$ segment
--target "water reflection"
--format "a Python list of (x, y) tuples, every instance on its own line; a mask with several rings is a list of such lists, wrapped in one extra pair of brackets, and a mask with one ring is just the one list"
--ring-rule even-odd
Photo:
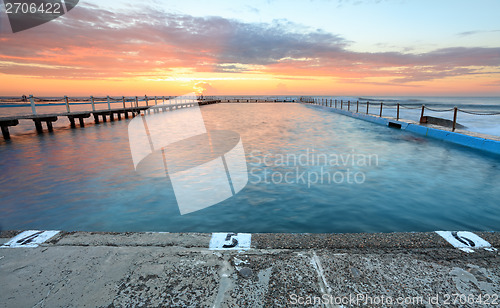
[[(83, 129), (62, 129), (53, 134), (17, 138), (16, 142), (0, 144), (0, 223), (4, 229), (26, 229), (30, 228), (74, 230), (123, 231), (198, 231), (203, 232), (235, 230), (249, 232), (364, 232), (425, 231), (443, 229), (499, 230), (500, 192), (494, 185), (500, 181), (498, 157), (429, 139), (416, 138), (410, 134), (302, 105), (286, 104), (222, 104), (201, 107), (207, 131), (223, 130), (234, 131), (240, 135), (246, 152), (248, 169), (263, 178), (264, 171), (279, 174), (297, 170), (312, 173), (324, 170), (331, 173), (348, 170), (363, 172), (366, 178), (362, 184), (336, 183), (317, 183), (313, 185), (283, 181), (250, 183), (237, 195), (212, 207), (181, 217), (170, 180), (140, 177), (134, 170), (127, 137), (127, 120), (91, 125)], [(356, 153), (378, 155), (378, 164), (369, 166), (323, 166), (316, 164), (267, 165), (263, 163), (265, 157), (275, 162), (280, 155), (300, 155), (308, 152), (327, 155)]]

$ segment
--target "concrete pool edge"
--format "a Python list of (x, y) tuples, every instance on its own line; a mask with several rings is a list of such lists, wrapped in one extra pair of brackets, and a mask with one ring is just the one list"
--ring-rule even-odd
[[(398, 249), (452, 248), (454, 247), (435, 232), (395, 232), (391, 233), (251, 233), (251, 249), (290, 249), (294, 250), (307, 249)], [(190, 248), (208, 248), (213, 233), (203, 233), (135, 232), (98, 232), (76, 231), (70, 232), (62, 231), (41, 245), (45, 247), (50, 246), (112, 246), (116, 247), (141, 246), (168, 247), (172, 246)], [(489, 242), (494, 247), (500, 247), (500, 231), (470, 231)], [(0, 235), (0, 244), (4, 243), (24, 231), (2, 231)]]
[(393, 118), (376, 116), (374, 115), (358, 113), (353, 112), (330, 107), (306, 104), (313, 107), (327, 110), (336, 113), (385, 126), (389, 126), (389, 123), (400, 125), (400, 129), (431, 138), (444, 141), (494, 154), (500, 154), (500, 141), (481, 137), (468, 135), (461, 133), (448, 131), (432, 127), (423, 126), (415, 122), (406, 121), (401, 119), (397, 120)]
[[(299, 234), (252, 234), (252, 248), (245, 250), (212, 250), (208, 247), (212, 233), (160, 233), (62, 232), (35, 248), (0, 248), (0, 297), (5, 307), (67, 307), (71, 306), (90, 307), (295, 307), (310, 306), (304, 302), (316, 298), (335, 298), (335, 302), (312, 306), (339, 307), (372, 306), (349, 301), (360, 296), (367, 298), (407, 298), (411, 295), (421, 298), (415, 307), (450, 307), (443, 302), (446, 295), (471, 293), (495, 296), (500, 293), (500, 255), (498, 250), (477, 249), (474, 253), (467, 253), (452, 246), (435, 232), (417, 233)], [(500, 232), (475, 232), (496, 247), (500, 246)], [(19, 231), (0, 233), (0, 240), (5, 241), (7, 236), (18, 235)]]

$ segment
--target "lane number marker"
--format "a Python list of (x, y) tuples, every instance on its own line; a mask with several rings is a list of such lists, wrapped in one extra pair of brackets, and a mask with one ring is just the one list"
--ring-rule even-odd
[(488, 242), (477, 235), (471, 232), (465, 231), (436, 231), (436, 233), (442, 237), (453, 246), (467, 253), (471, 253), (478, 249), (482, 248), (488, 251), (496, 251), (497, 249), (495, 248)]
[(209, 248), (211, 250), (245, 250), (250, 249), (251, 243), (251, 234), (243, 233), (213, 233), (210, 241)]
[(47, 231), (29, 230), (21, 233), (14, 237), (9, 241), (1, 246), (0, 248), (34, 248), (45, 242), (60, 232), (61, 231)]

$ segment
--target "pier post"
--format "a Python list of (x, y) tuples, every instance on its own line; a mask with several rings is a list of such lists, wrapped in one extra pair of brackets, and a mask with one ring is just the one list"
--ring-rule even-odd
[(155, 98), (155, 107), (157, 104), (157, 96), (155, 96), (154, 100)]
[(39, 119), (33, 119), (37, 133), (41, 134), (42, 132), (43, 134), (43, 130), (41, 122)]
[(330, 107), (332, 107), (333, 100), (331, 98), (330, 101)]
[(5, 140), (9, 140), (10, 139), (9, 126), (15, 126), (19, 124), (19, 121), (16, 119), (12, 119), (14, 120), (1, 121), (0, 124), (2, 134)]
[(33, 95), (29, 95), (31, 96), (29, 97), (32, 111), (33, 114), (37, 114), (36, 111), (36, 109)]
[(399, 120), (400, 107), (400, 103), (397, 103), (397, 120)]
[(69, 103), (68, 98), (67, 96), (64, 96), (64, 98), (66, 106), (67, 112), (70, 113), (70, 107)]
[(337, 108), (337, 100), (335, 98), (335, 108)]
[(3, 137), (5, 140), (9, 140), (10, 138), (10, 134), (8, 128), (8, 126), (3, 126), (2, 124), (1, 129)]
[(84, 127), (85, 126), (84, 122), (83, 117), (79, 117), (79, 121), (80, 127)]
[(356, 104), (356, 113), (360, 112), (359, 111), (359, 101), (357, 101)]
[(341, 106), (340, 104), (341, 107), (341, 111), (343, 108), (343, 100), (341, 100)]
[(350, 111), (350, 99), (348, 102), (348, 111)]
[(424, 117), (423, 119), (424, 115), (425, 105), (422, 105), (421, 114), (420, 121), (418, 122), (423, 123), (424, 121)]
[(70, 116), (68, 116), (68, 120), (69, 118), (71, 128), (76, 128), (76, 126), (75, 122), (74, 117)]
[(369, 101), (367, 101), (366, 115), (367, 114), (369, 114)]
[(453, 122), (452, 131), (454, 132), (456, 127), (457, 113), (458, 109), (455, 105), (454, 110)]
[[(95, 113), (95, 108), (94, 99), (92, 95), (90, 98), (91, 100), (92, 109)], [(94, 117), (95, 123), (98, 124), (99, 122), (99, 115), (94, 113), (93, 115)]]
[(49, 132), (53, 132), (53, 128), (52, 123), (51, 121), (46, 121), (46, 124)]
[[(138, 109), (139, 104), (138, 106), (139, 102), (138, 104), (138, 98), (136, 95), (135, 100), (136, 109), (137, 107)], [(139, 115), (138, 114), (140, 113), (139, 108), (138, 110), (137, 108), (135, 114)]]
[(383, 103), (382, 101), (380, 104), (380, 112), (379, 117), (382, 117)]
[[(110, 121), (114, 121), (114, 113), (112, 112), (109, 113), (110, 119)], [(108, 110), (111, 110), (110, 105), (110, 98), (111, 97), (107, 96)]]

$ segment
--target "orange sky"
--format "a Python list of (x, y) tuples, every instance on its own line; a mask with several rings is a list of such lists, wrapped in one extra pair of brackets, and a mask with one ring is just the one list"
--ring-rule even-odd
[(354, 50), (349, 40), (326, 31), (282, 23), (254, 23), (219, 17), (195, 17), (184, 14), (166, 13), (145, 10), (141, 18), (127, 11), (112, 12), (95, 5), (82, 4), (61, 18), (35, 28), (16, 33), (7, 33), (6, 19), (2, 17), (2, 32), (0, 36), (0, 96), (16, 96), (32, 94), (36, 96), (83, 96), (180, 95), (194, 91), (210, 95), (455, 95), (500, 96), (500, 47), (455, 47), (441, 46), (420, 52)]

